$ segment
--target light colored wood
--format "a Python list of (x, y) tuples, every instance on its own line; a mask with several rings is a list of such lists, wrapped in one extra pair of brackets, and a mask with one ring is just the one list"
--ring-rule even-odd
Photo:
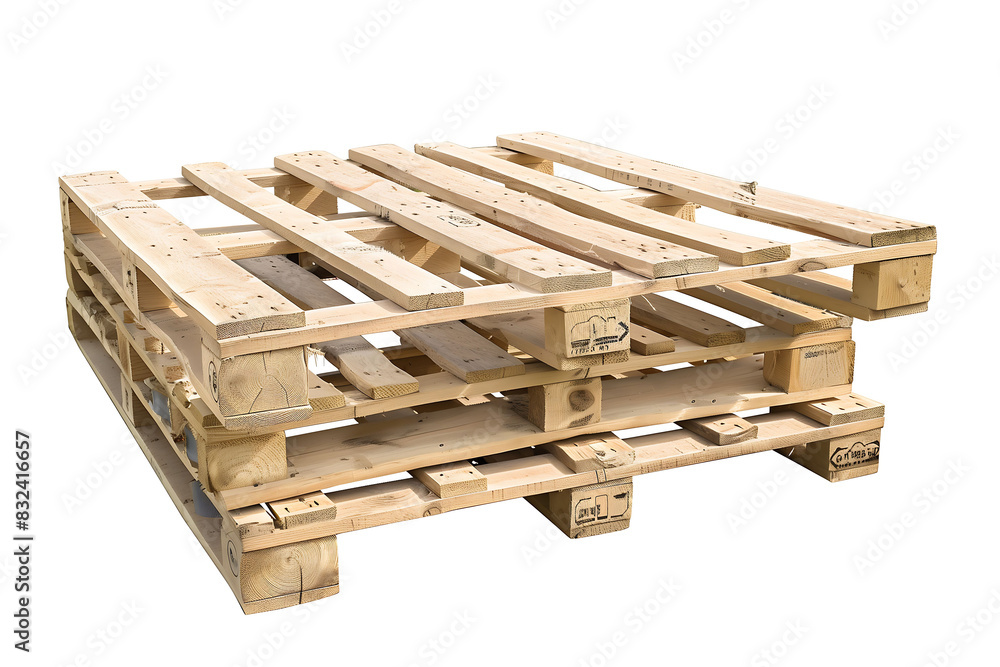
[(790, 393), (840, 385), (848, 385), (853, 382), (855, 349), (855, 341), (845, 341), (765, 353), (764, 358), (764, 378), (768, 383)]
[(318, 151), (281, 156), (275, 159), (276, 166), (353, 204), (387, 219), (445, 248), (457, 253), (465, 260), (497, 272), (512, 281), (544, 293), (610, 286), (611, 275), (608, 271), (537, 244), (527, 242), (524, 238), (476, 218), (472, 213), (439, 203), (426, 195), (408, 190), (369, 172), (348, 161), (343, 161), (328, 153)]
[(331, 384), (318, 377), (311, 371), (308, 375), (308, 388), (309, 402), (315, 412), (327, 411), (342, 408), (346, 405), (346, 398), (343, 393)]
[(167, 297), (198, 322), (199, 326), (215, 339), (229, 338), (251, 333), (306, 325), (304, 313), (252, 276), (238, 268), (196, 233), (153, 202), (134, 184), (128, 183), (118, 172), (98, 172), (60, 178), (61, 187), (129, 261), (137, 266)]
[(379, 301), (311, 311), (306, 314), (307, 326), (294, 330), (265, 332), (236, 339), (218, 341), (212, 351), (223, 355), (242, 354), (289, 345), (307, 344), (311, 341), (371, 333), (495, 314), (621, 298), (727, 282), (745, 281), (761, 277), (824, 269), (873, 260), (880, 261), (902, 256), (925, 255), (936, 251), (935, 241), (870, 249), (831, 241), (821, 240), (793, 244), (792, 259), (768, 264), (743, 267), (723, 267), (719, 272), (694, 274), (678, 278), (642, 279), (628, 272), (614, 271), (612, 287), (543, 294), (511, 283), (481, 286), (465, 290), (465, 305), (424, 311), (410, 312), (389, 301)]
[(139, 267), (124, 257), (122, 263), (122, 284), (125, 290), (121, 295), (133, 311), (145, 312), (176, 307), (173, 301), (158, 288)]
[(653, 278), (716, 270), (719, 266), (718, 257), (633, 231), (613, 228), (601, 223), (579, 216), (544, 200), (508, 189), (502, 185), (456, 169), (392, 145), (379, 145), (350, 150), (350, 159), (388, 177), (491, 220), (526, 237), (540, 240), (567, 252), (623, 268), (643, 276)]
[(528, 502), (571, 539), (594, 536), (627, 529), (630, 521), (632, 509), (633, 484), (631, 479), (608, 482), (527, 497)]
[[(84, 278), (97, 296), (86, 298), (73, 297), (69, 300), (80, 312), (104, 314), (108, 317), (96, 319), (94, 324), (107, 336), (116, 336), (118, 343), (118, 359), (125, 377), (146, 380), (151, 374), (165, 387), (173, 387), (171, 394), (177, 399), (171, 405), (181, 410), (186, 421), (204, 428), (226, 424), (235, 429), (245, 423), (258, 429), (280, 431), (288, 419), (276, 417), (273, 421), (265, 421), (254, 415), (229, 418), (217, 416), (218, 405), (202, 399), (191, 385), (187, 362), (166, 350), (160, 341), (130, 318), (131, 314), (100, 271)], [(226, 435), (222, 440), (228, 440), (231, 432), (234, 438), (244, 437), (237, 432), (225, 431)], [(333, 407), (345, 405), (342, 400), (329, 405)], [(117, 251), (111, 248), (112, 255), (117, 256)], [(306, 417), (296, 412), (295, 417)]]
[[(230, 576), (235, 580), (243, 602), (260, 602), (289, 595), (302, 595), (314, 589), (339, 588), (339, 576), (337, 538), (332, 536), (243, 553), (236, 548), (238, 541), (231, 532), (223, 534), (222, 538), (231, 566)], [(309, 601), (300, 597), (300, 602)]]
[(581, 435), (661, 424), (682, 420), (820, 399), (850, 393), (849, 384), (787, 394), (765, 384), (762, 375), (763, 360), (755, 357), (714, 365), (708, 384), (701, 383), (706, 371), (693, 367), (603, 383), (602, 390), (601, 420), (562, 431), (545, 431), (518, 414), (514, 407), (494, 402), (394, 420), (388, 423), (355, 425), (288, 438), (289, 460), (298, 474), (293, 478), (246, 488), (224, 491), (219, 495), (229, 509), (274, 500), (357, 481), (458, 460), (466, 460)]
[(742, 183), (627, 154), (613, 149), (544, 132), (497, 137), (499, 146), (559, 162), (629, 186), (637, 186), (661, 192), (731, 214), (869, 247), (924, 241), (936, 238), (935, 227), (906, 221), (880, 214), (844, 207), (761, 187), (755, 183)]
[(876, 310), (881, 310), (908, 306), (929, 301), (930, 297), (933, 256), (925, 256), (871, 263), (855, 264), (854, 269), (853, 291), (852, 302)]
[(791, 409), (827, 426), (844, 424), (885, 417), (885, 405), (854, 393), (822, 401), (794, 404), (774, 409)]
[[(351, 384), (367, 396), (377, 399), (413, 394), (420, 389), (417, 379), (393, 365), (380, 351), (361, 336), (317, 343), (313, 347), (322, 351), (329, 361), (334, 364)], [(346, 305), (352, 302), (317, 277), (282, 256), (240, 260), (238, 264), (273, 288), (286, 295), (292, 300), (307, 309)]]
[(631, 302), (631, 318), (654, 330), (654, 331), (682, 337), (699, 345), (710, 347), (726, 346), (743, 342), (747, 337), (746, 330), (721, 318), (657, 294), (649, 294), (633, 298)]
[[(485, 332), (514, 347), (557, 370), (570, 370), (623, 363), (629, 359), (629, 349), (624, 349), (579, 356), (570, 356), (554, 351), (550, 348), (549, 338), (546, 334), (547, 312), (552, 309), (544, 311), (530, 311), (513, 315), (475, 318), (468, 320), (468, 324), (478, 330)], [(564, 348), (553, 343), (552, 347)]]
[(747, 420), (732, 414), (678, 422), (678, 425), (717, 445), (730, 445), (757, 437), (758, 433), (758, 427)]
[(460, 322), (454, 322), (413, 328), (398, 331), (400, 338), (421, 351), (443, 370), (468, 383), (482, 382), (525, 374), (523, 362), (501, 349)]
[(754, 280), (751, 284), (761, 287), (781, 296), (820, 308), (829, 310), (866, 321), (872, 321), (926, 312), (929, 306), (926, 302), (880, 310), (875, 310), (852, 302), (853, 294), (852, 280), (817, 271), (797, 275), (779, 276)]
[(296, 498), (266, 504), (275, 518), (274, 523), (279, 529), (286, 529), (309, 523), (334, 520), (336, 516), (336, 506), (323, 492), (312, 492)]
[(674, 339), (656, 332), (633, 322), (629, 323), (630, 330), (629, 335), (631, 351), (644, 356), (652, 356), (672, 352), (677, 348)]
[(233, 489), (285, 479), (288, 475), (286, 452), (286, 439), (283, 432), (245, 437), (218, 443), (198, 441), (199, 480), (212, 492), (228, 489)]
[[(312, 410), (308, 403), (307, 372), (303, 347), (266, 353), (243, 355), (222, 359), (207, 349), (198, 326), (178, 309), (167, 309), (148, 312), (125, 312), (123, 303), (119, 316), (124, 324), (128, 318), (133, 318), (158, 339), (172, 341), (172, 353), (185, 369), (187, 377), (203, 400), (208, 412), (215, 414), (221, 424), (233, 429), (270, 427), (309, 417)], [(99, 272), (82, 278), (91, 284), (95, 295), (99, 294), (109, 312), (117, 310), (113, 302), (121, 302), (122, 256), (109, 240), (96, 235), (77, 235), (74, 239), (77, 248)]]
[[(339, 206), (337, 198), (321, 189), (305, 183), (295, 185), (278, 185), (274, 187), (274, 195), (287, 202), (294, 205), (303, 210), (316, 216), (337, 215), (339, 210)], [(247, 178), (241, 172), (236, 173), (242, 178)]]
[(596, 423), (601, 420), (602, 384), (600, 377), (555, 384), (528, 387), (528, 420), (543, 431), (559, 431)]
[(339, 274), (351, 277), (408, 310), (414, 310), (459, 305), (463, 302), (461, 290), (432, 274), (378, 247), (359, 242), (351, 235), (338, 229), (327, 229), (322, 234), (316, 230), (321, 221), (315, 216), (251, 182), (223, 163), (204, 163), (184, 166), (182, 170), (186, 178), (226, 205), (291, 241)]
[[(221, 538), (217, 520), (203, 518), (194, 514), (191, 487), (192, 476), (175, 454), (172, 442), (154, 425), (137, 426), (128, 419), (119, 401), (121, 386), (111, 384), (118, 375), (114, 361), (92, 335), (78, 335), (74, 331), (74, 337), (85, 358), (94, 370), (98, 380), (123, 418), (128, 429), (132, 433), (174, 505), (220, 572), (225, 574), (229, 568), (220, 544)], [(264, 611), (259, 607), (245, 604), (234, 581), (229, 582), (245, 612)], [(298, 603), (289, 600), (285, 606)]]
[(880, 449), (881, 429), (874, 429), (847, 436), (817, 441), (803, 445), (776, 450), (786, 457), (831, 482), (842, 481), (876, 473), (878, 469)]
[(628, 299), (587, 304), (582, 304), (565, 308), (549, 308), (544, 310), (544, 332), (546, 349), (558, 355), (566, 357), (579, 357), (626, 350), (630, 349), (629, 334), (630, 330), (629, 305)]
[(600, 470), (631, 464), (635, 461), (635, 452), (627, 443), (610, 433), (604, 433), (548, 443), (541, 446), (542, 450), (554, 456), (575, 473)]
[(759, 427), (758, 438), (727, 446), (716, 446), (682, 429), (631, 438), (627, 442), (636, 452), (635, 462), (615, 468), (575, 473), (551, 454), (509, 457), (476, 467), (487, 477), (488, 491), (445, 499), (439, 498), (417, 480), (391, 481), (329, 493), (338, 508), (338, 518), (330, 523), (307, 525), (291, 531), (276, 530), (270, 525), (244, 539), (244, 548), (249, 550), (329, 534), (336, 534), (428, 516), (489, 503), (605, 482), (710, 461), (803, 444), (821, 439), (844, 436), (882, 426), (882, 419), (832, 427), (824, 427), (797, 413), (757, 415), (748, 419)]
[(448, 498), (471, 493), (487, 491), (487, 480), (469, 461), (460, 461), (411, 471), (411, 475), (422, 483), (436, 495), (441, 498)]
[(746, 317), (793, 336), (826, 329), (852, 326), (852, 317), (802, 304), (772, 293), (760, 287), (743, 283), (726, 283), (726, 284), (704, 287), (691, 290), (681, 290), (686, 294)]
[[(656, 366), (689, 363), (712, 358), (736, 357), (773, 350), (797, 348), (805, 345), (850, 340), (850, 330), (838, 329), (791, 337), (764, 326), (748, 329), (747, 342), (713, 348), (704, 347), (684, 339), (677, 339), (675, 352), (649, 357), (638, 356), (604, 365), (558, 370), (542, 362), (526, 362), (524, 375), (468, 385), (447, 372), (422, 376), (420, 393), (375, 400), (356, 390), (344, 390), (346, 407), (331, 411), (314, 413), (308, 417), (298, 417), (298, 425), (306, 426), (359, 417), (412, 406), (512, 390), (538, 384), (547, 384), (577, 379), (596, 372), (608, 375)], [(157, 330), (162, 338), (165, 334), (156, 323), (143, 316), (144, 329), (140, 330), (134, 325), (127, 325), (137, 349), (159, 354), (163, 348), (149, 330)], [(116, 317), (123, 318), (128, 314), (119, 300), (115, 307), (103, 295), (117, 296), (102, 272), (85, 275), (87, 283)], [(101, 243), (88, 234), (74, 239), (78, 247), (99, 261)], [(206, 420), (205, 427), (221, 424), (223, 420), (209, 404), (199, 415), (188, 414), (188, 419)], [(173, 372), (183, 360), (173, 355), (169, 355), (156, 363), (164, 367), (163, 372)], [(265, 431), (284, 430), (283, 421), (267, 426), (254, 421), (254, 427)], [(544, 353), (542, 328), (539, 323), (536, 329), (537, 347)], [(246, 420), (231, 418), (232, 428), (242, 427)], [(163, 382), (172, 382), (181, 378), (174, 374)], [(169, 310), (156, 315), (175, 316)], [(541, 314), (537, 313), (533, 315), (540, 324)], [(195, 397), (186, 400), (200, 401), (195, 391)], [(146, 346), (155, 342), (155, 350)], [(512, 324), (512, 330), (522, 330)]]
[[(417, 144), (416, 152), (440, 162), (501, 183), (507, 187), (553, 203), (571, 212), (632, 232), (660, 239), (716, 256), (726, 263), (741, 266), (785, 259), (790, 255), (790, 245), (710, 227), (664, 215), (643, 206), (566, 179), (542, 174), (529, 168), (451, 143)], [(683, 207), (684, 202), (676, 200), (678, 207)]]

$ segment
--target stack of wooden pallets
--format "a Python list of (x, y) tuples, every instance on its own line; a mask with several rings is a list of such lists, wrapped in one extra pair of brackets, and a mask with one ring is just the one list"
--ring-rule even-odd
[[(871, 320), (926, 311), (936, 242), (934, 228), (719, 178), (547, 133), (500, 136), (496, 148), (470, 149), (451, 144), (418, 145), (415, 152), (385, 145), (352, 150), (347, 161), (320, 150), (279, 156), (273, 168), (237, 170), (220, 163), (187, 165), (181, 178), (134, 182), (113, 171), (60, 178), (70, 325), (75, 338), (177, 506), (248, 612), (265, 611), (319, 599), (338, 591), (337, 536), (345, 532), (523, 497), (572, 538), (620, 530), (630, 524), (634, 475), (772, 449), (833, 481), (874, 473), (878, 466), (883, 405), (853, 393), (852, 318)], [(246, 216), (241, 226), (192, 230), (156, 201), (207, 195)], [(616, 182), (624, 189), (600, 191), (554, 174), (554, 162)], [(694, 221), (697, 205), (732, 214), (727, 230)], [(759, 238), (741, 218), (772, 224), (775, 238)], [(780, 227), (808, 233), (810, 240), (782, 243)], [(365, 335), (396, 332), (391, 345), (376, 347)], [(674, 424), (637, 437), (617, 437), (623, 430)], [(823, 271), (853, 265), (853, 281)], [(341, 199), (361, 212), (337, 213)]]

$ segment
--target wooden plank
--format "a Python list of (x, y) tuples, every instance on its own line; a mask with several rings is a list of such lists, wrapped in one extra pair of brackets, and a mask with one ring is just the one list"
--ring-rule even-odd
[(651, 189), (728, 213), (801, 231), (871, 247), (925, 241), (936, 238), (936, 228), (871, 212), (849, 208), (761, 187), (754, 183), (742, 183), (627, 154), (613, 149), (544, 132), (499, 136), (498, 146), (560, 162), (623, 184)]
[[(316, 343), (314, 347), (322, 351), (352, 385), (371, 398), (380, 399), (411, 394), (419, 391), (419, 383), (415, 378), (396, 367), (375, 347), (361, 336)], [(241, 260), (238, 264), (270, 286), (286, 295), (306, 309), (343, 305), (353, 303), (318, 278), (282, 256)]]
[(613, 272), (613, 284), (609, 287), (545, 294), (510, 283), (489, 285), (466, 289), (465, 305), (424, 311), (410, 312), (389, 301), (379, 301), (326, 309), (317, 309), (306, 314), (307, 326), (298, 329), (251, 334), (238, 339), (220, 341), (212, 349), (221, 355), (242, 354), (292, 344), (307, 344), (311, 341), (371, 333), (495, 314), (629, 297), (727, 282), (746, 281), (761, 277), (827, 269), (856, 263), (930, 254), (936, 251), (936, 241), (872, 248), (823, 240), (793, 244), (792, 259), (767, 264), (744, 267), (724, 267), (717, 272), (651, 280), (620, 271)]
[(683, 337), (688, 340), (706, 347), (715, 347), (736, 344), (746, 340), (746, 330), (721, 318), (656, 294), (650, 294), (632, 299), (631, 310), (633, 319), (657, 331)]
[(183, 166), (182, 171), (186, 178), (218, 200), (263, 226), (283, 236), (328, 265), (333, 271), (359, 281), (408, 310), (415, 310), (463, 304), (462, 291), (444, 280), (378, 247), (359, 242), (348, 233), (323, 225), (324, 231), (317, 231), (323, 220), (253, 183), (223, 163), (203, 163)]
[(717, 256), (728, 264), (743, 266), (785, 259), (790, 256), (790, 245), (723, 230), (665, 215), (640, 205), (563, 178), (547, 175), (526, 167), (448, 142), (439, 144), (417, 144), (416, 152), (443, 163), (501, 183), (507, 187), (553, 203), (569, 211), (629, 231), (660, 239)]
[(603, 396), (601, 420), (563, 431), (544, 431), (520, 416), (511, 406), (494, 403), (469, 406), (375, 424), (362, 424), (288, 438), (289, 460), (298, 473), (294, 478), (220, 493), (223, 501), (231, 509), (399, 472), (510, 451), (575, 436), (652, 425), (790, 403), (796, 403), (849, 393), (850, 385), (787, 393), (765, 386), (761, 374), (763, 362), (758, 356), (714, 365), (710, 386), (701, 389), (699, 383), (705, 371), (693, 367), (609, 382), (602, 389)]
[(885, 413), (885, 405), (854, 393), (848, 395), (824, 400), (783, 406), (778, 409), (791, 409), (827, 426), (844, 424), (884, 417)]
[(717, 445), (730, 445), (757, 437), (758, 427), (754, 424), (733, 414), (726, 414), (719, 416), (678, 422), (678, 425)]
[(630, 347), (632, 352), (646, 356), (662, 354), (672, 352), (676, 349), (675, 341), (671, 338), (635, 323), (630, 321)]
[(761, 323), (790, 335), (794, 336), (815, 331), (851, 326), (853, 318), (830, 311), (823, 310), (787, 299), (756, 286), (743, 283), (727, 283), (725, 284), (681, 291), (684, 293)]
[(349, 152), (352, 160), (402, 183), (487, 218), (524, 236), (554, 245), (560, 250), (620, 267), (640, 275), (653, 278), (716, 270), (720, 265), (716, 256), (676, 245), (664, 240), (622, 229), (616, 229), (577, 215), (546, 201), (508, 189), (502, 185), (449, 167), (391, 144), (353, 149)]
[(251, 275), (237, 267), (210, 244), (147, 197), (135, 184), (129, 183), (118, 172), (100, 172), (59, 178), (61, 187), (115, 245), (126, 260), (135, 264), (168, 297), (215, 339), (224, 339), (246, 334), (306, 325), (304, 313)]
[(397, 332), (402, 340), (420, 350), (443, 370), (468, 383), (481, 382), (524, 374), (524, 363), (501, 349), (459, 321), (400, 330)]
[(294, 498), (266, 504), (275, 518), (274, 523), (278, 528), (287, 529), (313, 522), (328, 521), (336, 519), (336, 506), (323, 492), (313, 492)]
[(929, 301), (930, 295), (933, 257), (927, 256), (872, 263), (858, 264), (854, 267), (853, 291), (852, 302), (876, 310), (904, 307)]
[(540, 449), (554, 456), (575, 473), (600, 470), (631, 464), (635, 461), (635, 451), (627, 443), (610, 433), (604, 433), (543, 444)]
[(879, 310), (875, 310), (852, 302), (853, 288), (851, 280), (818, 271), (796, 275), (778, 276), (753, 280), (751, 284), (761, 287), (781, 296), (820, 308), (832, 311), (866, 321), (871, 321), (926, 312), (929, 306), (927, 302)]
[(469, 212), (440, 203), (423, 194), (403, 188), (348, 161), (343, 161), (326, 152), (316, 151), (280, 156), (275, 159), (276, 166), (361, 208), (385, 218), (443, 247), (459, 254), (464, 260), (494, 271), (512, 281), (545, 293), (610, 286), (611, 276), (608, 271), (534, 243), (477, 218)]
[(422, 483), (436, 495), (441, 498), (448, 498), (471, 493), (487, 491), (487, 479), (469, 461), (461, 461), (411, 471), (411, 475)]

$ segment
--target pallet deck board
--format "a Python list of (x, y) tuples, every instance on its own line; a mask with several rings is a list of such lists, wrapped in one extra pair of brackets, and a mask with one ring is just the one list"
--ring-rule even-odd
[(462, 258), (495, 271), (515, 282), (544, 293), (608, 286), (612, 277), (605, 269), (552, 250), (481, 220), (468, 211), (442, 204), (421, 193), (414, 192), (323, 151), (278, 156), (275, 160), (276, 166), (359, 207), (372, 212), (459, 254)]
[(114, 173), (62, 177), (61, 186), (73, 200), (90, 218), (172, 301), (198, 320), (211, 335), (220, 339), (261, 331), (301, 326), (306, 323), (302, 311), (235, 265), (194, 232), (148, 198), (136, 187)]
[[(432, 274), (383, 249), (360, 242), (348, 233), (322, 224), (317, 217), (255, 184), (223, 163), (203, 163), (183, 166), (182, 171), (186, 178), (218, 200), (287, 239), (344, 274), (360, 280), (407, 310), (417, 310), (462, 304), (462, 290)], [(322, 233), (316, 230), (321, 227), (327, 227)]]
[(789, 258), (790, 244), (777, 242), (715, 228), (666, 215), (588, 186), (536, 171), (505, 160), (451, 143), (421, 144), (415, 148), (418, 153), (453, 167), (457, 167), (483, 177), (498, 181), (509, 187), (535, 196), (558, 205), (565, 209), (623, 229), (654, 237), (717, 256), (726, 263), (739, 266), (763, 263)]
[(889, 216), (835, 205), (758, 186), (754, 183), (741, 183), (628, 154), (608, 148), (544, 132), (498, 136), (498, 146), (563, 163), (623, 184), (643, 187), (739, 216), (809, 233), (818, 234), (870, 247), (931, 240), (937, 237), (935, 227), (906, 221)]
[(381, 145), (352, 149), (349, 156), (352, 160), (398, 181), (485, 217), (524, 236), (553, 244), (562, 250), (625, 269), (646, 277), (654, 278), (718, 270), (719, 257), (631, 231), (618, 229), (564, 210), (544, 200), (526, 196), (477, 176), (456, 170), (430, 159), (391, 145)]

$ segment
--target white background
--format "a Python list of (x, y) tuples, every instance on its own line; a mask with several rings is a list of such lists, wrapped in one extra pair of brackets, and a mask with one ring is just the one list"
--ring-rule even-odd
[[(0, 550), (5, 664), (370, 664), (389, 665), (548, 664), (863, 665), (994, 664), (1000, 649), (1000, 577), (997, 533), (996, 318), (996, 176), (1000, 10), (993, 2), (905, 0), (649, 2), (473, 2), (454, 0), (250, 3), (7, 0), (3, 10), (3, 199), (0, 251), (4, 280), (4, 433), (26, 428), (34, 438), (34, 652), (29, 656), (10, 649), (11, 550)], [(638, 477), (633, 525), (623, 533), (570, 542), (522, 500), (344, 535), (340, 540), (342, 594), (310, 606), (244, 618), (222, 578), (191, 536), (66, 332), (56, 175), (112, 168), (135, 180), (179, 175), (181, 164), (219, 160), (244, 167), (267, 166), (276, 154), (318, 148), (343, 155), (349, 147), (445, 138), (468, 145), (492, 145), (497, 134), (545, 129), (717, 174), (938, 225), (940, 242), (930, 314), (856, 326), (858, 392), (889, 404), (880, 474), (834, 486), (770, 453)], [(11, 449), (0, 471), (0, 517), (13, 509)], [(364, 44), (357, 36), (375, 12), (392, 18)]]

